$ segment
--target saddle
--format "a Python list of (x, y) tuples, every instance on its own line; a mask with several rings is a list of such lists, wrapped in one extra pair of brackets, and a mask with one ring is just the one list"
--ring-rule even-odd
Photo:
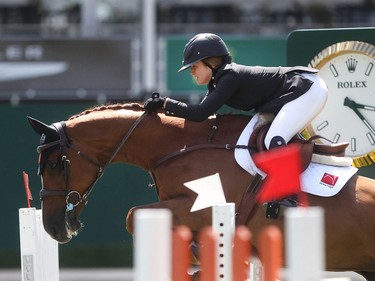
[[(299, 146), (302, 172), (307, 169), (311, 162), (321, 163), (330, 165), (347, 166), (351, 166), (351, 159), (348, 160), (345, 156), (345, 150), (350, 143), (328, 144), (318, 144), (314, 141), (320, 138), (326, 139), (323, 137), (318, 135), (314, 136), (307, 140), (296, 134), (288, 143), (289, 144), (293, 143)], [(237, 223), (242, 224), (246, 223), (256, 203), (256, 198), (255, 194), (257, 194), (262, 184), (262, 180), (260, 175), (256, 175), (254, 179), (245, 192), (241, 200), (237, 213)], [(256, 152), (266, 151), (267, 150), (264, 143), (265, 137), (270, 127), (271, 123), (266, 123), (255, 128), (250, 137), (248, 145), (250, 149), (252, 149)], [(276, 219), (279, 215), (281, 203), (271, 202), (267, 204), (266, 214), (266, 218), (271, 219)], [(299, 204), (295, 200), (291, 205)], [(335, 164), (326, 162), (335, 161)], [(341, 161), (337, 161), (337, 159), (344, 159)]]
[[(288, 144), (296, 144), (300, 147), (300, 151), (302, 166), (302, 171), (305, 171), (309, 165), (312, 161), (314, 155), (340, 157), (345, 158), (345, 150), (348, 146), (350, 144), (346, 142), (335, 144), (336, 143), (328, 144), (319, 144), (314, 141), (320, 138), (327, 139), (321, 136), (317, 135), (313, 136), (308, 140), (302, 138), (297, 135), (290, 140)], [(249, 140), (249, 146), (259, 152), (267, 150), (264, 143), (265, 137), (270, 127), (271, 123), (269, 123), (260, 126), (254, 130)]]

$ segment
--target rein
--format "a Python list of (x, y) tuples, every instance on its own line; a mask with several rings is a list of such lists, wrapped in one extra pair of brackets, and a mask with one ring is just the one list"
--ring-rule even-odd
[(159, 166), (165, 162), (166, 162), (173, 159), (193, 151), (204, 149), (224, 149), (228, 150), (239, 149), (249, 149), (249, 146), (243, 145), (220, 144), (214, 144), (208, 143), (206, 144), (200, 144), (189, 147), (186, 147), (180, 150), (174, 152), (158, 160), (150, 170), (152, 172)]
[[(77, 206), (82, 203), (86, 205), (88, 201), (88, 197), (91, 193), (95, 185), (104, 173), (105, 168), (111, 163), (138, 125), (144, 119), (147, 114), (146, 110), (132, 125), (115, 149), (106, 163), (102, 166), (94, 160), (87, 156), (71, 144), (66, 136), (64, 129), (64, 122), (58, 122), (51, 125), (55, 128), (59, 135), (59, 140), (53, 142), (38, 146), (36, 150), (40, 153), (49, 148), (59, 145), (62, 156), (61, 161), (62, 159), (64, 174), (65, 186), (65, 190), (54, 190), (46, 188), (42, 188), (40, 192), (40, 199), (51, 196), (66, 196), (66, 212), (72, 211)], [(82, 196), (78, 191), (73, 190), (69, 187), (70, 177), (69, 179), (70, 169), (70, 161), (67, 156), (67, 151), (68, 147), (74, 151), (89, 162), (98, 167), (98, 171), (97, 176)]]
[(190, 147), (185, 147), (182, 149), (174, 152), (158, 160), (149, 170), (150, 173), (151, 171), (151, 175), (153, 178), (152, 174), (157, 167), (163, 164), (163, 163), (183, 155), (197, 150), (206, 149), (224, 149), (228, 150), (237, 149), (248, 149), (251, 147), (244, 145), (233, 145), (226, 143), (228, 144), (213, 144), (211, 143), (218, 128), (218, 122), (221, 116), (222, 115), (216, 115), (215, 122), (211, 129), (211, 131), (208, 137), (208, 143), (195, 145)]

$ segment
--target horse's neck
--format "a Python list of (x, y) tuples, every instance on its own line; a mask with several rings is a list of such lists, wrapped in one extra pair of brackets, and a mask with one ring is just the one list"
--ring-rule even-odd
[(125, 146), (121, 159), (139, 166), (147, 170), (153, 167), (156, 162), (167, 155), (182, 149), (192, 141), (188, 139), (194, 138), (194, 131), (186, 128), (184, 119), (168, 117), (162, 114), (153, 114), (146, 117), (138, 126), (134, 131), (130, 140)]
[[(121, 143), (131, 127), (137, 119), (143, 112), (139, 111), (123, 110), (113, 111), (94, 112), (89, 114), (67, 122), (68, 134), (72, 141), (78, 144), (80, 150), (89, 152), (102, 163), (106, 162)], [(182, 148), (176, 141), (184, 142), (181, 134), (178, 134), (180, 120), (171, 121), (171, 119), (162, 115), (150, 115), (143, 119), (137, 126), (123, 145), (115, 157), (112, 162), (123, 162), (133, 164), (141, 167), (147, 170), (155, 162), (176, 147)]]

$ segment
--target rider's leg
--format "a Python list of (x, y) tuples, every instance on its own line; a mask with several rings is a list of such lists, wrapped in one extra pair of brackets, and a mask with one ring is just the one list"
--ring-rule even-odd
[(328, 91), (325, 82), (317, 75), (308, 73), (304, 73), (303, 76), (308, 79), (314, 82), (309, 90), (304, 94), (298, 98), (284, 105), (274, 119), (268, 132), (265, 138), (265, 147), (268, 149), (284, 145), (291, 140), (291, 138), (304, 128), (322, 110), (326, 102)]
[[(323, 108), (326, 102), (328, 93), (326, 84), (319, 76), (312, 74), (302, 74), (307, 78), (313, 81), (314, 83), (308, 91), (298, 98), (284, 105), (276, 116), (265, 138), (265, 144), (268, 149), (285, 145), (290, 139), (307, 125)], [(266, 217), (270, 219), (276, 219), (279, 214), (281, 204), (288, 206), (296, 206), (297, 204), (296, 198), (292, 196), (279, 201), (271, 201), (267, 203)]]

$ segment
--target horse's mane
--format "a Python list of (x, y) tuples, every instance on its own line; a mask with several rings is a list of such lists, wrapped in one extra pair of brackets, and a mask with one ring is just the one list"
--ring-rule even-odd
[[(144, 111), (144, 108), (142, 104), (134, 102), (129, 102), (131, 103), (118, 103), (102, 105), (97, 105), (87, 109), (77, 114), (71, 116), (68, 120), (71, 120), (79, 117), (85, 115), (87, 115), (93, 112), (96, 112), (108, 110), (117, 110), (126, 109), (136, 111)], [(219, 115), (224, 116), (229, 116), (233, 117), (234, 116), (241, 117), (245, 116), (248, 117), (247, 115), (236, 113), (238, 112), (227, 112), (223, 114), (219, 114)]]
[(89, 114), (93, 112), (95, 112), (107, 110), (113, 110), (128, 109), (138, 111), (142, 111), (144, 110), (142, 105), (138, 103), (118, 103), (114, 104), (110, 104), (104, 105), (94, 106), (83, 111), (82, 112), (72, 116), (68, 119), (71, 120), (80, 117), (80, 116)]

